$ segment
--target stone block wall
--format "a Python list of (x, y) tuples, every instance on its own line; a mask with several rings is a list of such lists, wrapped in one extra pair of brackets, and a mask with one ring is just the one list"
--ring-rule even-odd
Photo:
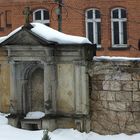
[(90, 95), (90, 104), (91, 126), (92, 130), (101, 134), (111, 134), (124, 133), (131, 134), (135, 133), (140, 132), (140, 62), (136, 61), (116, 61), (107, 60), (103, 61), (94, 61), (90, 68), (89, 72), (90, 76), (90, 88), (91, 86)]

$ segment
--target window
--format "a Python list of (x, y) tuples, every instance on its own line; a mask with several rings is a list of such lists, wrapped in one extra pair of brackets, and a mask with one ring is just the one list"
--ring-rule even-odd
[(101, 20), (100, 11), (96, 9), (88, 9), (86, 12), (86, 36), (92, 43), (97, 44), (97, 47), (100, 48), (101, 46)]
[(0, 31), (4, 31), (5, 24), (4, 20), (5, 21), (4, 17), (4, 13), (2, 11), (0, 14)]
[(126, 14), (126, 10), (122, 8), (116, 8), (112, 10), (111, 14), (111, 18), (112, 24), (111, 22), (112, 28), (112, 47), (127, 47), (127, 21)]
[(11, 27), (12, 25), (11, 16), (12, 18), (11, 12), (12, 11), (9, 10), (5, 11), (6, 19), (6, 27)]
[(39, 9), (33, 12), (33, 21), (36, 22), (42, 23), (46, 25), (49, 25), (50, 21), (49, 16), (49, 11), (48, 11), (44, 9)]

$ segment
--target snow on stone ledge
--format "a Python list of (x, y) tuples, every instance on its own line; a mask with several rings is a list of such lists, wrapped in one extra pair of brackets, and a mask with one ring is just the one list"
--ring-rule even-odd
[(8, 119), (6, 117), (7, 115), (0, 112), (0, 125), (7, 124), (8, 124)]
[[(32, 32), (37, 35), (49, 41), (55, 42), (59, 44), (92, 44), (88, 39), (84, 37), (76, 36), (65, 34), (56, 30), (53, 29), (43, 24), (39, 23), (32, 23), (30, 24), (34, 27), (31, 29), (31, 33)], [(13, 31), (8, 35), (3, 37), (0, 37), (0, 43), (1, 43), (19, 31), (23, 29), (21, 28), (24, 26), (22, 26), (18, 28)]]
[(93, 60), (98, 61), (140, 61), (140, 57), (118, 57), (112, 56), (114, 57), (106, 56), (95, 56), (93, 59)]
[(34, 112), (29, 112), (25, 115), (27, 116), (23, 118), (27, 119), (40, 119), (44, 117), (45, 115), (45, 113), (44, 112), (36, 111)]

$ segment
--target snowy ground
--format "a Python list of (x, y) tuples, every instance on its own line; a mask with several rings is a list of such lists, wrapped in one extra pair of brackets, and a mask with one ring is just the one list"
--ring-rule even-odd
[[(50, 135), (51, 140), (140, 140), (140, 134), (136, 134), (131, 136), (126, 136), (128, 135), (123, 134), (108, 136), (102, 136), (98, 134), (91, 132), (87, 134), (88, 133), (82, 133), (76, 130), (72, 129), (58, 129), (52, 132), (49, 132), (49, 137)], [(5, 118), (5, 114), (0, 113), (0, 140), (41, 140), (43, 135), (43, 130), (37, 131), (29, 131), (15, 128), (7, 124), (7, 119)]]

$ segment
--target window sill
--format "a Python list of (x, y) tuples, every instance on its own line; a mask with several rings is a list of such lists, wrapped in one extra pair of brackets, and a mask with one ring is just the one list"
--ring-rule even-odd
[(104, 49), (105, 48), (99, 47), (97, 47), (97, 51), (103, 51)]
[(100, 46), (102, 45), (97, 45), (97, 50), (101, 50), (104, 49)]
[(130, 48), (130, 46), (126, 45), (117, 45), (107, 48), (110, 50), (117, 50), (115, 51), (120, 50), (129, 50)]

